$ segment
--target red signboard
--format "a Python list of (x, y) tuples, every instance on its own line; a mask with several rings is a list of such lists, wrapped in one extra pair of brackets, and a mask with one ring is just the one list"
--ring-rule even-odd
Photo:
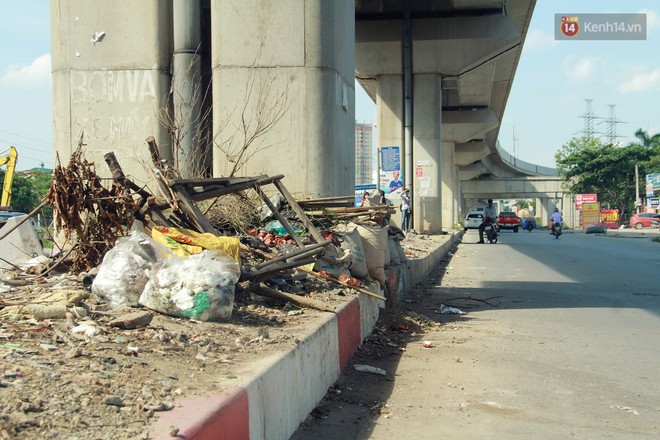
[(585, 203), (596, 203), (597, 201), (597, 194), (576, 194), (575, 199), (576, 206), (578, 210), (582, 210), (582, 204)]

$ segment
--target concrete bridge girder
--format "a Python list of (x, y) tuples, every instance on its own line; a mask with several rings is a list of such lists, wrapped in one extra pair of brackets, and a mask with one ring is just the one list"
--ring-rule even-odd
[(525, 198), (554, 197), (559, 195), (563, 195), (565, 191), (562, 187), (562, 181), (560, 177), (528, 177), (506, 178), (496, 178), (477, 180), (461, 180), (461, 186), (464, 199), (482, 198), (488, 196), (494, 198), (506, 199)]
[[(460, 17), (425, 19), (414, 20), (413, 31), (413, 38), (415, 42), (413, 63), (417, 72), (441, 72), (447, 75), (459, 75), (486, 62), (498, 53), (502, 53), (520, 43), (521, 35), (511, 18), (505, 15), (498, 14), (473, 17)], [(429, 58), (429, 52), (435, 55)]]
[(442, 135), (443, 141), (448, 141), (460, 143), (465, 143), (477, 139), (483, 139), (488, 131), (496, 129), (500, 122), (493, 111), (489, 109), (475, 109), (477, 110), (453, 111), (442, 111), (442, 118), (443, 127)]
[(455, 152), (455, 164), (459, 166), (467, 166), (487, 156), (491, 153), (487, 144), (482, 141), (474, 141), (476, 142), (456, 143), (454, 144)]
[[(458, 75), (474, 68), (486, 62), (496, 55), (520, 43), (522, 36), (509, 16), (502, 15), (487, 15), (475, 17), (463, 17), (416, 19), (412, 20), (413, 56), (414, 73), (440, 73), (444, 75)], [(401, 20), (388, 20), (386, 27), (381, 21), (357, 21), (356, 26), (356, 69), (359, 73), (359, 77), (376, 77), (382, 74), (400, 74), (402, 63), (401, 38), (403, 25)]]
[(462, 186), (462, 182), (466, 181), (470, 181), (479, 177), (480, 175), (488, 173), (489, 170), (480, 162), (476, 162), (467, 166), (459, 167), (458, 176)]

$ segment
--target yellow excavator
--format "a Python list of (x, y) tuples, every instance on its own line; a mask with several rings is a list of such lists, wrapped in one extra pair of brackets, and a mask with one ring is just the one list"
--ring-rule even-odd
[(11, 211), (11, 207), (12, 185), (14, 177), (16, 164), (18, 156), (17, 150), (14, 146), (10, 146), (8, 155), (0, 156), (0, 166), (7, 165), (5, 174), (0, 203), (0, 211)]

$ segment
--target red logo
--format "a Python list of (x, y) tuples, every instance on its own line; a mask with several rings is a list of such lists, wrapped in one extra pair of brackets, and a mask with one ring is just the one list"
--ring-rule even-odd
[(563, 35), (567, 37), (575, 37), (579, 33), (580, 29), (579, 21), (577, 16), (561, 16), (560, 30)]

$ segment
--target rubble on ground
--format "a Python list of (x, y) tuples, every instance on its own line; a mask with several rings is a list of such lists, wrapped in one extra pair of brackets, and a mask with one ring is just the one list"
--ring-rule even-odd
[(56, 213), (56, 226), (65, 241), (28, 270), (6, 270), (0, 288), (0, 386), (3, 398), (0, 404), (0, 438), (148, 438), (148, 428), (157, 413), (171, 409), (178, 397), (210, 393), (234, 379), (236, 367), (296, 344), (313, 317), (332, 312), (355, 294), (371, 295), (395, 304), (401, 286), (400, 269), (408, 258), (421, 255), (435, 244), (432, 237), (410, 233), (405, 235), (397, 228), (380, 226), (390, 206), (353, 207), (353, 197), (295, 199), (285, 187), (281, 176), (199, 179), (180, 179), (157, 157), (155, 143), (150, 140), (158, 191), (156, 196), (127, 179), (112, 152), (105, 157), (114, 177), (109, 189), (96, 175), (95, 166), (84, 159), (82, 142), (66, 166), (57, 166), (48, 198)]

